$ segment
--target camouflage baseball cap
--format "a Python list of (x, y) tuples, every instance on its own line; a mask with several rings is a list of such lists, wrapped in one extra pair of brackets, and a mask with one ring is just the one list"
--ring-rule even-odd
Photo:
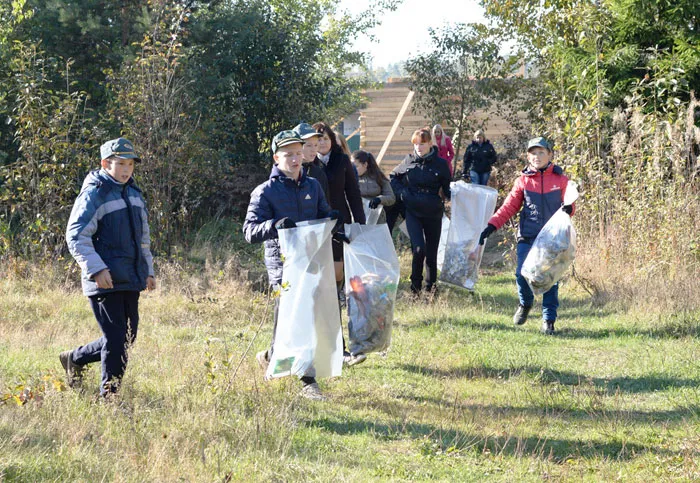
[(532, 148), (537, 147), (541, 147), (547, 149), (547, 150), (552, 151), (552, 147), (548, 141), (543, 137), (535, 137), (537, 138), (530, 139), (528, 143), (527, 149), (528, 151)]
[(112, 156), (129, 159), (134, 159), (135, 162), (141, 162), (140, 157), (135, 153), (133, 143), (124, 138), (118, 138), (106, 142), (100, 147), (101, 159), (106, 159)]
[(304, 142), (295, 131), (291, 130), (286, 130), (280, 132), (273, 138), (271, 148), (274, 155), (279, 148), (289, 144), (296, 143), (304, 144)]
[(320, 137), (323, 135), (316, 131), (310, 124), (303, 122), (294, 127), (293, 129), (302, 140), (304, 140), (315, 136)]

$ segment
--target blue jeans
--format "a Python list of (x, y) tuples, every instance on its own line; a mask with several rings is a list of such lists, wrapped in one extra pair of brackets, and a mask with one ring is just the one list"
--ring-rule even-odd
[(89, 297), (90, 304), (103, 336), (96, 340), (74, 350), (72, 356), (73, 362), (81, 366), (94, 362), (101, 361), (102, 373), (100, 391), (102, 395), (108, 392), (116, 392), (119, 386), (126, 368), (128, 357), (127, 350), (134, 343), (137, 334), (139, 318), (138, 311), (138, 301), (141, 293), (135, 291), (118, 291)]
[[(534, 302), (534, 295), (526, 280), (521, 273), (522, 266), (532, 246), (531, 244), (524, 242), (517, 243), (517, 258), (516, 279), (518, 291), (518, 296), (520, 305), (527, 306), (532, 306)], [(543, 294), (542, 311), (543, 319), (547, 321), (555, 321), (557, 317), (557, 309), (559, 305), (558, 298), (558, 282)]]
[(490, 177), (490, 172), (481, 173), (471, 170), (470, 173), (471, 182), (474, 184), (477, 184), (486, 186)]

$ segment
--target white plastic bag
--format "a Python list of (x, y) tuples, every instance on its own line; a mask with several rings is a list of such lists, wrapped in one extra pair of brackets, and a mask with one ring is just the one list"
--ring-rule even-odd
[(478, 245), (480, 234), (495, 210), (498, 194), (497, 190), (490, 187), (458, 181), (451, 183), (451, 222), (449, 232), (445, 239), (445, 247), (444, 262), (439, 277), (441, 281), (468, 289), (473, 290), (478, 278), (478, 270), (483, 253), (483, 245)]
[[(438, 270), (442, 270), (442, 268), (445, 256), (445, 249), (451, 221), (446, 214), (443, 214), (442, 220), (440, 242), (439, 242), (437, 258), (437, 266)], [(399, 226), (400, 229), (403, 234), (410, 239), (405, 219)]]
[(353, 224), (345, 226), (345, 233), (352, 242), (344, 246), (345, 286), (349, 320), (349, 342), (348, 349), (353, 355), (385, 350), (389, 347), (397, 289), (400, 276), (399, 261), (389, 231), (385, 225), (365, 225)]
[(284, 257), (283, 278), (279, 304), (279, 314), (274, 343), (274, 349), (267, 372), (268, 378), (311, 375), (317, 377), (333, 377), (341, 374), (343, 356), (342, 351), (342, 338), (331, 244), (331, 231), (336, 222), (325, 219), (297, 223), (297, 228), (279, 230), (280, 249)]
[[(537, 236), (522, 266), (521, 273), (526, 279), (534, 294), (542, 294), (547, 291), (562, 278), (575, 258), (576, 240), (576, 232), (571, 221), (571, 217), (560, 208), (548, 221)], [(577, 185), (569, 181), (564, 198), (564, 205), (571, 205), (578, 196)]]
[(366, 221), (366, 225), (377, 225), (379, 219), (383, 210), (383, 206), (381, 203), (377, 208), (373, 209), (369, 208), (370, 199), (362, 198), (362, 200)]

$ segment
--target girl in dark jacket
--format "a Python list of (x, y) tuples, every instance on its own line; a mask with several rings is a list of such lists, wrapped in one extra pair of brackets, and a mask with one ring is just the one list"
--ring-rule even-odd
[[(349, 158), (342, 150), (332, 129), (326, 123), (320, 122), (312, 126), (321, 135), (319, 139), (318, 157), (324, 166), (328, 182), (330, 197), (328, 201), (332, 210), (338, 210), (344, 223), (356, 222), (365, 224), (365, 216), (357, 177)], [(340, 284), (343, 280), (343, 248), (342, 243), (333, 242), (333, 254), (336, 267), (336, 281)]]
[(427, 268), (426, 281), (426, 291), (432, 291), (437, 278), (437, 254), (441, 231), (442, 218), (444, 210), (443, 199), (440, 195), (440, 188), (444, 197), (449, 200), (451, 196), (450, 187), (451, 175), (446, 160), (438, 157), (437, 147), (432, 145), (431, 133), (427, 127), (414, 131), (411, 141), (414, 146), (414, 152), (408, 155), (391, 173), (391, 184), (395, 194), (404, 204), (407, 228), (410, 236), (413, 257), (411, 279), (411, 291), (415, 294), (420, 293), (422, 287), (424, 262)]

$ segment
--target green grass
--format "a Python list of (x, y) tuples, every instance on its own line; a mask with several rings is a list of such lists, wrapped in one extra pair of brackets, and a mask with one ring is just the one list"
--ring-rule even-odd
[(328, 402), (311, 402), (299, 397), (299, 381), (288, 379), (264, 383), (253, 354), (270, 343), (270, 320), (257, 332), (266, 307), (265, 297), (220, 275), (200, 285), (193, 273), (171, 274), (160, 291), (141, 297), (141, 323), (119, 404), (95, 404), (99, 367), (91, 368), (83, 391), (62, 390), (58, 353), (99, 336), (86, 300), (75, 290), (44, 287), (34, 281), (0, 281), (0, 394), (17, 395), (29, 385), (39, 396), (18, 407), (13, 398), (0, 407), (0, 480), (15, 481), (309, 481), (390, 481), (413, 480), (470, 481), (539, 481), (548, 479), (574, 481), (690, 481), (700, 479), (700, 313), (669, 314), (594, 306), (572, 286), (562, 286), (558, 336), (548, 338), (539, 333), (539, 312), (535, 309), (525, 327), (514, 327), (510, 319), (517, 303), (513, 275), (505, 272), (483, 277), (475, 294), (445, 287), (433, 304), (409, 302), (402, 285), (391, 349), (384, 355), (372, 354), (366, 363), (344, 371), (342, 378), (320, 381)]

